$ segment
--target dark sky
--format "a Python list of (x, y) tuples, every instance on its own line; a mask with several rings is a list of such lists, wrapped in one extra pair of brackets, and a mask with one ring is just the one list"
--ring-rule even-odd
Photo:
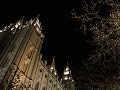
[[(89, 48), (86, 44), (83, 36), (80, 32), (76, 32), (75, 29), (77, 27), (76, 23), (72, 19), (68, 17), (70, 10), (72, 10), (74, 8), (78, 8), (80, 4), (80, 1), (74, 1), (70, 0), (63, 2), (65, 1), (54, 1), (50, 2), (46, 1), (42, 2), (43, 1), (33, 1), (35, 2), (29, 1), (30, 2), (19, 1), (15, 0), (17, 1), (11, 4), (7, 5), (5, 4), (7, 3), (1, 3), (0, 10), (1, 11), (0, 16), (0, 27), (1, 29), (7, 25), (8, 25), (15, 22), (23, 16), (25, 16), (25, 21), (30, 20), (28, 19), (35, 18), (39, 13), (40, 15), (40, 21), (42, 22), (43, 30), (44, 35), (45, 33), (45, 38), (43, 44), (41, 53), (43, 54), (43, 59), (47, 59), (48, 60), (48, 64), (50, 64), (53, 56), (57, 56), (56, 57), (55, 63), (56, 61), (56, 67), (58, 71), (58, 74), (62, 73), (63, 68), (65, 67), (67, 60), (71, 69), (72, 67), (72, 69), (80, 65), (81, 61), (86, 57), (87, 53), (87, 51)], [(8, 7), (5, 7), (6, 6)]]

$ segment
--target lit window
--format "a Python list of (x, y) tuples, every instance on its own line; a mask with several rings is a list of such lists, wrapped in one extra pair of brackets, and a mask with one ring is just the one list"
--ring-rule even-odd
[(65, 71), (67, 72), (64, 72), (64, 76), (65, 75), (69, 74), (69, 71)]

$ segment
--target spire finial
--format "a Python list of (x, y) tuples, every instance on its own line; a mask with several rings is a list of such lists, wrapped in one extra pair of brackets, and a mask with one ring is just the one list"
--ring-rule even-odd
[(67, 62), (67, 68), (68, 66), (68, 60)]
[(69, 70), (69, 67), (68, 62), (67, 60), (66, 70)]
[(51, 69), (55, 69), (55, 56), (53, 56), (52, 64), (51, 65)]
[(68, 60), (67, 63), (66, 68), (69, 67)]
[(40, 14), (38, 14), (37, 17), (38, 19), (40, 16)]
[(18, 28), (18, 27), (23, 25), (24, 16), (21, 17), (23, 18), (21, 18), (15, 23), (15, 27)]
[(21, 18), (16, 22), (22, 25), (23, 23), (23, 19), (24, 21), (25, 16), (21, 16), (23, 17)]

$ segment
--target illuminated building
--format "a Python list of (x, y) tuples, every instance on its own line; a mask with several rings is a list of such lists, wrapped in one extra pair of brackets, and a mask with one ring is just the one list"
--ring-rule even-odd
[(66, 90), (75, 90), (75, 81), (73, 79), (70, 68), (69, 67), (67, 62), (67, 65), (65, 69), (64, 68), (63, 77), (63, 81), (61, 82), (63, 82), (65, 86), (64, 85), (65, 89)]
[(19, 20), (15, 23), (9, 25), (1, 30), (0, 31), (0, 90), (65, 90), (65, 88), (63, 82), (58, 79), (57, 71), (55, 69), (54, 59), (53, 57), (53, 61), (50, 67), (49, 66), (45, 66), (47, 65), (47, 61), (45, 59), (44, 63), (41, 59), (42, 58), (42, 54), (40, 53), (44, 37), (44, 35), (42, 32), (42, 27), (40, 22), (39, 21), (39, 17), (38, 15), (35, 19), (31, 19), (31, 20), (25, 23), (23, 23), (23, 21), (24, 17)]

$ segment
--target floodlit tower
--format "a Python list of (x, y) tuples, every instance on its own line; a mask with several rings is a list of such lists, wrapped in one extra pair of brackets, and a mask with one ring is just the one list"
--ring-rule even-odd
[(53, 59), (50, 67), (51, 71), (54, 71), (55, 69), (55, 56), (53, 56)]
[(64, 85), (65, 89), (66, 90), (75, 90), (75, 83), (72, 77), (71, 71), (69, 67), (68, 62), (67, 63), (65, 70), (64, 68), (63, 77), (63, 82), (65, 86)]
[(54, 72), (54, 75), (57, 75), (57, 72), (55, 68), (55, 56), (53, 56), (52, 65), (51, 63), (50, 70), (53, 74)]
[(31, 19), (31, 20), (25, 23), (23, 23), (24, 16), (15, 23), (11, 24), (8, 26), (7, 26), (1, 30), (0, 31), (0, 90), (23, 90), (22, 88), (31, 90), (33, 88), (35, 80), (36, 70), (40, 60), (40, 53), (44, 37), (44, 33), (43, 35), (42, 30), (41, 22), (39, 22), (39, 14), (35, 19)]

